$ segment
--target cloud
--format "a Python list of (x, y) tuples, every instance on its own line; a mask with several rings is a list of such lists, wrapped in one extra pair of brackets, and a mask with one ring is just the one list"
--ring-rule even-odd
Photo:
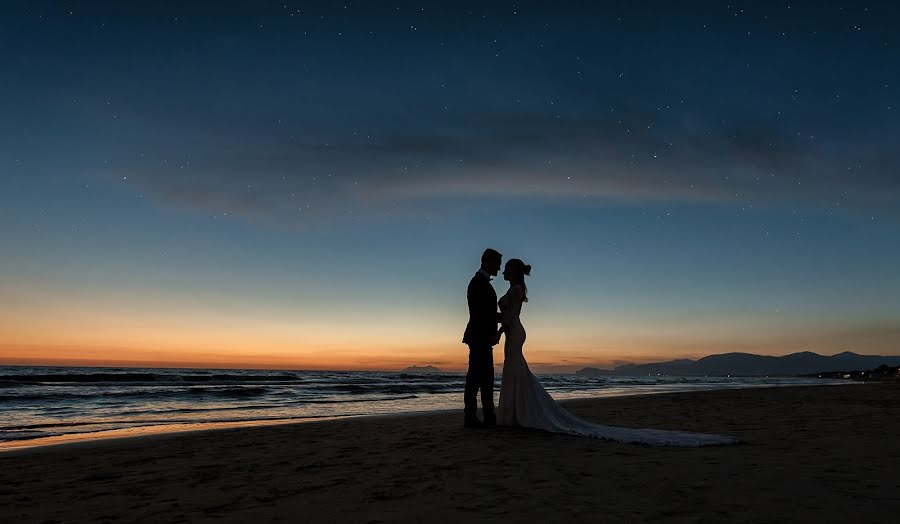
[(900, 190), (900, 155), (884, 141), (867, 137), (845, 138), (834, 133), (812, 138), (784, 134), (779, 127), (750, 122), (722, 127), (708, 125), (702, 117), (689, 115), (647, 127), (638, 115), (625, 122), (616, 115), (602, 118), (558, 118), (550, 114), (473, 115), (432, 122), (423, 117), (420, 133), (388, 132), (375, 136), (324, 137), (316, 140), (291, 134), (258, 120), (255, 127), (244, 119), (232, 128), (219, 117), (214, 127), (201, 120), (149, 123), (147, 128), (163, 128), (156, 137), (159, 142), (154, 158), (118, 158), (116, 173), (136, 179), (147, 192), (163, 200), (212, 214), (229, 213), (295, 225), (347, 217), (366, 217), (396, 214), (430, 201), (490, 198), (496, 201), (596, 199), (646, 205), (662, 202), (817, 209), (884, 210), (896, 204)]
[[(172, 25), (170, 9), (114, 12), (122, 30), (76, 41), (42, 21), (22, 26), (22, 37), (12, 49), (11, 75), (24, 80), (6, 97), (16, 101), (12, 121), (38, 122), (46, 114), (54, 124), (34, 130), (17, 150), (74, 149), (90, 167), (109, 160), (109, 173), (136, 182), (144, 193), (162, 202), (216, 215), (227, 213), (280, 224), (301, 225), (351, 217), (395, 216), (432, 208), (439, 201), (451, 206), (488, 199), (501, 203), (600, 200), (644, 206), (665, 203), (885, 212), (898, 207), (900, 161), (892, 140), (897, 131), (891, 76), (883, 70), (886, 54), (880, 34), (890, 35), (890, 24), (870, 25), (865, 38), (822, 30), (816, 40), (755, 37), (782, 23), (798, 34), (815, 31), (823, 19), (792, 11), (738, 23), (728, 15), (702, 31), (711, 13), (673, 8), (663, 18), (654, 10), (587, 4), (576, 9), (523, 8), (500, 32), (485, 20), (508, 15), (507, 11), (459, 9), (420, 10), (377, 7), (341, 9), (342, 31), (332, 30), (332, 6), (307, 6), (306, 16), (323, 22), (303, 30), (280, 15), (265, 24), (245, 23), (250, 11), (197, 12), (190, 8), (178, 16), (189, 23)], [(409, 31), (412, 22), (429, 30)]]

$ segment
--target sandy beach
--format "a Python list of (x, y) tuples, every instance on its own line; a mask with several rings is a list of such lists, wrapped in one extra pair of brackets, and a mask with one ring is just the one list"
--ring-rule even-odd
[(295, 424), (247, 427), (80, 442), (0, 453), (0, 522), (153, 521), (158, 522), (235, 521), (375, 522), (500, 520), (517, 522), (588, 521), (773, 522), (777, 521), (894, 522), (900, 512), (900, 383), (696, 392), (569, 401), (567, 407), (582, 418), (604, 424), (717, 433), (737, 436), (743, 444), (708, 448), (653, 448), (517, 429), (463, 430), (461, 412), (362, 418)]

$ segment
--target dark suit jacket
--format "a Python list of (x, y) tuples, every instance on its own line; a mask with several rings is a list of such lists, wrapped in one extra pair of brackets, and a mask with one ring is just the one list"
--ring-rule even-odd
[(498, 328), (499, 314), (497, 307), (497, 298), (496, 293), (488, 278), (482, 272), (477, 272), (470, 281), (467, 291), (467, 298), (469, 313), (469, 321), (462, 342), (471, 346), (492, 346), (496, 343), (495, 339)]

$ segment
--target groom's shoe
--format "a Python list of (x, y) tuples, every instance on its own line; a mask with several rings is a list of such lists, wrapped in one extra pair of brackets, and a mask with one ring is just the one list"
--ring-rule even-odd
[(496, 417), (492, 416), (488, 417), (485, 417), (483, 423), (482, 421), (482, 426), (485, 427), (496, 427)]
[(480, 428), (483, 426), (482, 425), (481, 421), (476, 418), (472, 418), (472, 419), (467, 418), (464, 423), (464, 427), (467, 428)]

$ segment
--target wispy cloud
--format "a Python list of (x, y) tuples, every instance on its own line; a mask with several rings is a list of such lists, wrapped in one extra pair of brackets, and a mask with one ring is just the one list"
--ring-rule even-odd
[[(32, 109), (62, 104), (54, 114), (67, 124), (65, 146), (76, 140), (94, 145), (95, 158), (109, 160), (113, 172), (137, 182), (150, 197), (212, 214), (230, 213), (289, 225), (413, 212), (438, 200), (458, 202), (488, 198), (500, 202), (557, 199), (594, 199), (648, 205), (660, 202), (884, 212), (898, 208), (900, 157), (893, 140), (898, 131), (891, 73), (884, 70), (882, 40), (860, 39), (830, 31), (813, 45), (792, 39), (747, 38), (749, 26), (707, 28), (707, 10), (626, 8), (587, 4), (563, 11), (533, 7), (522, 11), (500, 38), (467, 9), (430, 13), (374, 7), (343, 12), (347, 33), (339, 37), (331, 29), (259, 31), (256, 24), (223, 27), (217, 17), (198, 17), (191, 31), (171, 40), (170, 27), (143, 15), (134, 19), (134, 34), (119, 40), (121, 59), (94, 61), (100, 41), (80, 47), (17, 49), (11, 72), (33, 81)], [(741, 21), (768, 34), (775, 23), (815, 29), (815, 19), (787, 11), (766, 21)], [(437, 21), (429, 32), (406, 31), (405, 16)], [(58, 85), (74, 79), (78, 102), (59, 102)], [(370, 30), (373, 15), (393, 30), (374, 36)], [(852, 62), (824, 50), (839, 48), (860, 59)], [(683, 22), (660, 24), (659, 9)]]
[[(292, 134), (270, 122), (209, 125), (206, 120), (174, 121), (155, 140), (165, 137), (152, 158), (130, 156), (117, 159), (118, 173), (135, 178), (153, 196), (212, 214), (232, 213), (296, 225), (346, 216), (370, 216), (398, 213), (425, 200), (492, 198), (503, 202), (527, 199), (600, 199), (645, 205), (662, 202), (712, 203), (739, 206), (773, 206), (839, 210), (885, 210), (896, 204), (900, 194), (900, 155), (882, 138), (867, 136), (844, 137), (826, 128), (819, 137), (795, 136), (751, 121), (711, 126), (701, 115), (664, 119), (654, 126), (643, 124), (648, 119), (633, 115), (628, 122), (615, 115), (591, 119), (565, 119), (545, 114), (513, 114), (505, 115), (465, 115), (424, 123), (422, 133), (395, 132), (371, 136), (354, 135), (316, 140)], [(157, 119), (149, 128), (167, 127)]]

